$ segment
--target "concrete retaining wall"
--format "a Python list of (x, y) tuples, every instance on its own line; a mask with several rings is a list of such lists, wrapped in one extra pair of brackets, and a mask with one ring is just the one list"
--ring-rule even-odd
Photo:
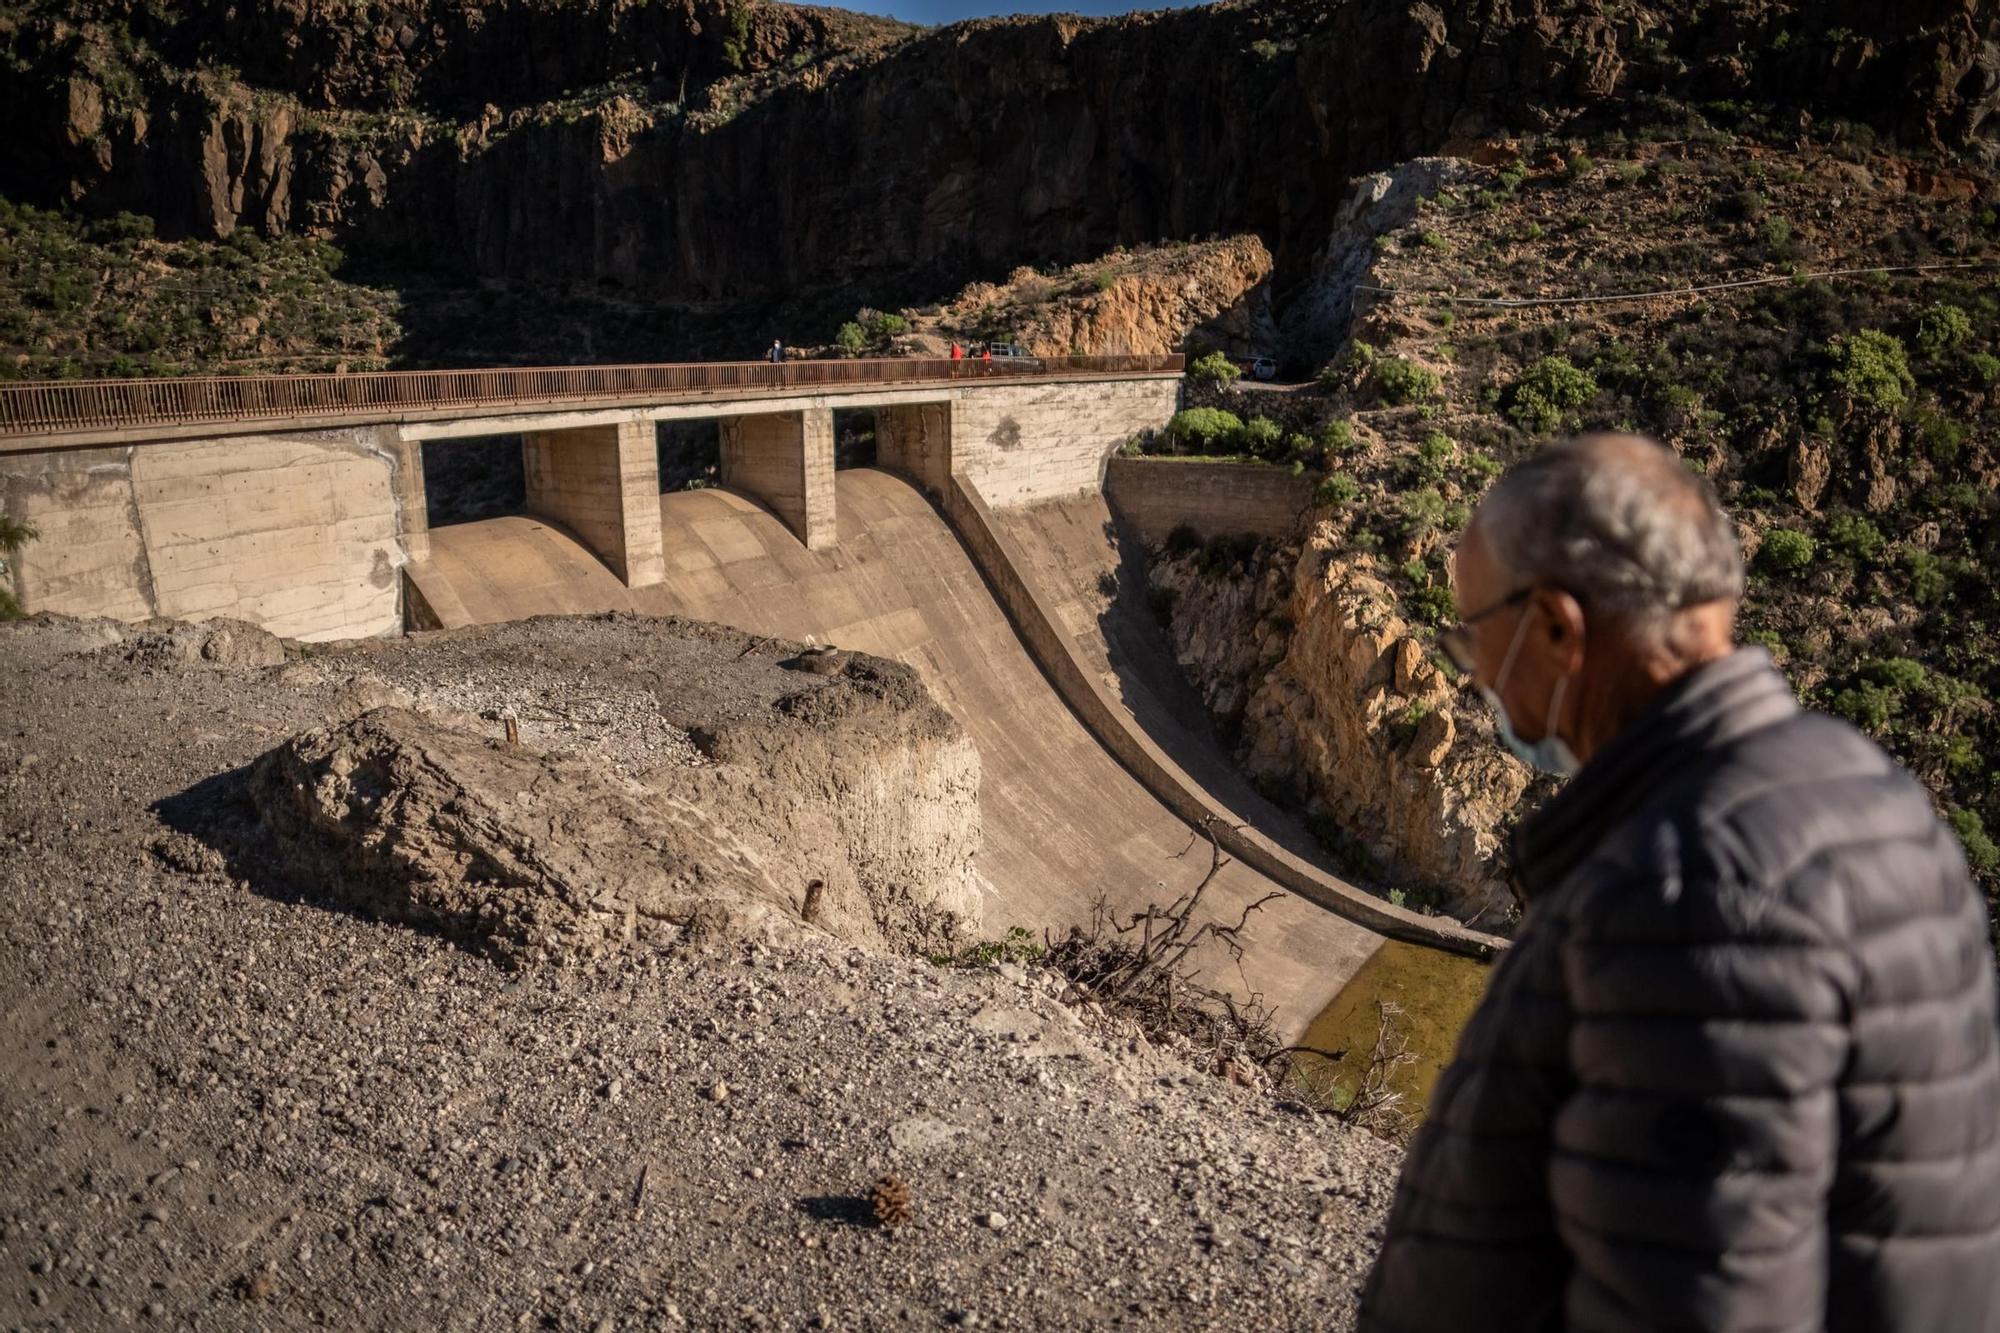
[(398, 568), (408, 558), (402, 509), (412, 491), (408, 457), (391, 426), (0, 456), (0, 498), (9, 514), (37, 526), (41, 536), (21, 549), (14, 573), (17, 592), (27, 610), (125, 618), (238, 616), (286, 637), (321, 640), (391, 634), (401, 627)]
[(1486, 956), (1506, 942), (1444, 918), (1428, 917), (1397, 907), (1331, 877), (1263, 836), (1214, 800), (1160, 748), (1144, 735), (1078, 656), (1053, 608), (1024, 573), (1028, 564), (996, 522), (976, 483), (964, 475), (954, 475), (942, 498), (945, 512), (1028, 648), (1057, 691), (1085, 726), (1154, 797), (1192, 826), (1207, 821), (1224, 851), (1296, 894), (1386, 936), (1475, 956)]
[(1186, 524), (1204, 539), (1242, 534), (1278, 539), (1292, 535), (1309, 506), (1316, 478), (1292, 475), (1287, 468), (1256, 464), (1183, 462), (1114, 457), (1107, 466), (1104, 495), (1115, 513), (1146, 543), (1162, 543), (1175, 528)]
[(999, 509), (1100, 489), (1107, 457), (1136, 432), (1163, 427), (1176, 411), (1180, 386), (1177, 379), (1111, 381), (1088, 385), (1052, 383), (962, 390), (952, 405), (950, 470), (971, 479), (988, 503)]

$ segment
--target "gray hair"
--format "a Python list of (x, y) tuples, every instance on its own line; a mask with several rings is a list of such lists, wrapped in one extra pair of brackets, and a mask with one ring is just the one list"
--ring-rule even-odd
[(1745, 573), (1737, 534), (1708, 480), (1691, 472), (1671, 449), (1637, 436), (1593, 434), (1548, 449), (1508, 470), (1481, 502), (1475, 522), (1489, 552), (1514, 586), (1549, 584), (1570, 592), (1589, 614), (1608, 616), (1645, 635), (1662, 634), (1674, 612), (1698, 604), (1741, 600)]

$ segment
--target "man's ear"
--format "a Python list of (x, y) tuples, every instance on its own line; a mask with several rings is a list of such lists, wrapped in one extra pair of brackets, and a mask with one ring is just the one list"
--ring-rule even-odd
[(1533, 595), (1554, 668), (1562, 674), (1575, 674), (1582, 669), (1586, 648), (1586, 616), (1575, 596), (1560, 588), (1538, 587)]

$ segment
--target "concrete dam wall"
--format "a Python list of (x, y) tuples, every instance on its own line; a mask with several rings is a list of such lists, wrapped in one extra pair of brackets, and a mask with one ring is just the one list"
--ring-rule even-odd
[[(1099, 902), (1120, 913), (1169, 902), (1201, 881), (1208, 855), (1191, 826), (1213, 828), (1229, 858), (1204, 898), (1204, 915), (1230, 922), (1250, 908), (1240, 959), (1217, 947), (1203, 960), (1207, 981), (1276, 1006), (1281, 1034), (1299, 1036), (1389, 936), (1477, 956), (1497, 943), (1448, 921), (1405, 912), (1339, 881), (1295, 821), (1254, 794), (1208, 735), (1205, 715), (1158, 642), (1158, 631), (1105, 589), (1143, 589), (1103, 496), (1107, 460), (1133, 432), (1162, 424), (1178, 404), (1177, 376), (1135, 375), (1095, 381), (796, 394), (607, 411), (540, 411), (207, 439), (0, 451), (0, 487), (10, 511), (43, 529), (12, 573), (27, 608), (120, 616), (235, 614), (292, 637), (326, 639), (604, 611), (694, 617), (769, 636), (855, 648), (910, 663), (972, 736), (986, 774), (978, 797), (986, 838), (978, 869), (986, 927), (1058, 931), (1089, 921)], [(506, 432), (520, 436), (528, 512), (430, 530), (423, 491), (422, 441)], [(661, 494), (651, 422), (718, 416), (723, 488)], [(879, 467), (834, 471), (832, 411), (857, 405), (875, 411)]]

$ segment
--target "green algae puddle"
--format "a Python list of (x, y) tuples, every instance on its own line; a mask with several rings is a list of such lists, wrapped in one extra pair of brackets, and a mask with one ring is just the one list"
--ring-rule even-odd
[(1403, 1108), (1421, 1116), (1437, 1078), (1454, 1053), (1459, 1033), (1484, 992), (1490, 964), (1472, 958), (1392, 940), (1384, 942), (1308, 1027), (1298, 1044), (1318, 1050), (1346, 1052), (1338, 1062), (1301, 1054), (1295, 1064), (1295, 1077), (1313, 1101), (1345, 1110), (1376, 1047), (1380, 1024), (1380, 1004), (1388, 1004), (1400, 1011), (1391, 1019), (1414, 1057), (1389, 1075), (1389, 1086), (1404, 1095)]

